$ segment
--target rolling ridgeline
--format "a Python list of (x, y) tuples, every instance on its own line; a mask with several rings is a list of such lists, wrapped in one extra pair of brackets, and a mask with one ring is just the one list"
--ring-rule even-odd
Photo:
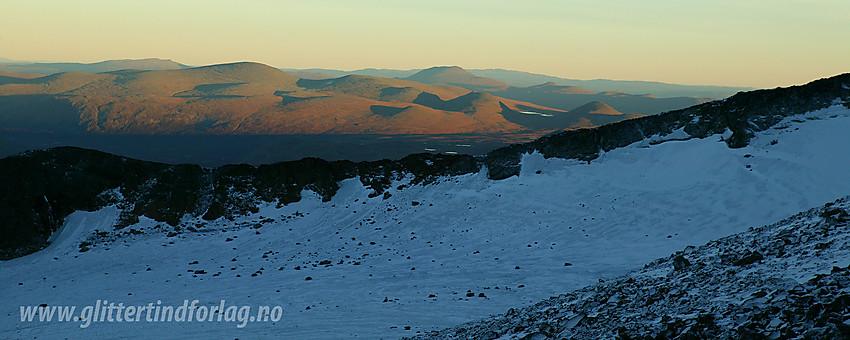
[(189, 67), (167, 59), (111, 60), (94, 64), (60, 63), (0, 64), (0, 157), (57, 146), (71, 146), (94, 149), (138, 159), (175, 164), (191, 163), (211, 167), (237, 163), (257, 165), (316, 156), (328, 160), (374, 161), (385, 158), (398, 159), (412, 153), (431, 152), (482, 154), (508, 144), (526, 142), (558, 130), (587, 128), (698, 104), (708, 100), (689, 97), (663, 98), (619, 92), (596, 92), (552, 83), (520, 88), (509, 82), (478, 76), (459, 67), (433, 67), (396, 78), (376, 77), (396, 74), (376, 70), (369, 75), (333, 73), (340, 77), (310, 77), (310, 72), (287, 73), (263, 64), (247, 62), (196, 67)]
[[(350, 134), (445, 134), (538, 132), (542, 134), (557, 130), (592, 127), (634, 117), (687, 107), (707, 100), (688, 97), (666, 98), (617, 92), (595, 92), (575, 87), (549, 83), (525, 88), (512, 86), (499, 80), (477, 76), (459, 67), (433, 67), (404, 78), (385, 78), (352, 74), (330, 79), (302, 79), (266, 65), (246, 62), (190, 68), (172, 61), (151, 59), (110, 61), (92, 64), (68, 64), (0, 65), (0, 123), (5, 129), (44, 131), (63, 133), (158, 135), (217, 135)], [(603, 115), (579, 108), (594, 101), (613, 106)], [(43, 71), (49, 75), (41, 77), (16, 71)]]
[(412, 175), (412, 185), (426, 185), (443, 177), (472, 173), (486, 169), (489, 179), (498, 180), (519, 174), (523, 154), (538, 152), (547, 157), (556, 157), (590, 162), (602, 153), (656, 136), (664, 136), (681, 129), (691, 138), (702, 138), (730, 131), (725, 141), (731, 149), (746, 146), (754, 131), (767, 130), (786, 117), (827, 107), (841, 100), (846, 106), (850, 99), (850, 73), (792, 87), (740, 93), (725, 100), (705, 103), (685, 109), (623, 121), (590, 129), (570, 130), (549, 135), (528, 143), (510, 145), (481, 156), (430, 154), (413, 154), (396, 161), (387, 160), (367, 162), (330, 161), (314, 158), (258, 166), (228, 165), (210, 169), (194, 165), (172, 165), (135, 160), (91, 150), (67, 147), (31, 152), (0, 159), (0, 219), (0, 259), (10, 259), (34, 252), (46, 246), (49, 236), (62, 225), (65, 217), (77, 210), (92, 211), (109, 204), (117, 204), (123, 211), (117, 228), (133, 225), (141, 215), (176, 226), (186, 214), (207, 219), (230, 218), (254, 211), (261, 202), (283, 204), (300, 201), (302, 190), (313, 190), (328, 201), (336, 193), (341, 180), (357, 177), (378, 199), (389, 194), (386, 190), (393, 180)]
[[(186, 69), (154, 70), (125, 70), (102, 73), (65, 72), (32, 79), (9, 77), (0, 78), (0, 124), (8, 129), (81, 134), (153, 135), (275, 135), (298, 134), (425, 134), (502, 133), (526, 132), (536, 130), (507, 119), (505, 112), (542, 111), (569, 117), (569, 112), (473, 91), (461, 87), (438, 84), (432, 85), (406, 80), (353, 75), (327, 80), (301, 79), (269, 66), (256, 63), (243, 62)], [(551, 122), (543, 132), (584, 126), (579, 116), (567, 121)], [(548, 117), (536, 116), (538, 120), (549, 121)]]

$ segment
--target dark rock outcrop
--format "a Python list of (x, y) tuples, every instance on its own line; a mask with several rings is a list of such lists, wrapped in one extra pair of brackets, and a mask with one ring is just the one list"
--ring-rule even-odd
[(195, 165), (172, 165), (135, 160), (91, 150), (69, 147), (59, 147), (0, 159), (0, 259), (14, 258), (36, 251), (46, 246), (48, 237), (62, 225), (65, 217), (77, 210), (92, 211), (116, 202), (123, 209), (117, 228), (135, 224), (141, 215), (176, 226), (186, 214), (212, 220), (222, 217), (230, 218), (255, 211), (260, 202), (275, 202), (285, 204), (300, 201), (303, 188), (314, 191), (326, 201), (330, 200), (339, 188), (339, 181), (358, 176), (363, 185), (373, 190), (375, 196), (386, 193), (392, 181), (410, 175), (414, 185), (430, 183), (439, 177), (457, 175), (478, 171), (481, 167), (475, 157), (464, 155), (414, 154), (397, 161), (384, 160), (372, 162), (328, 161), (312, 158), (255, 167), (248, 165), (230, 165), (208, 170)]

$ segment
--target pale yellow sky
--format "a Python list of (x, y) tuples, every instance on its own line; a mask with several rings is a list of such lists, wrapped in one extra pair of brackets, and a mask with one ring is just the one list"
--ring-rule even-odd
[(107, 0), (1, 0), (0, 5), (0, 57), (21, 60), (93, 62), (111, 59), (158, 57), (193, 65), (249, 60), (286, 68), (328, 68), (349, 70), (368, 67), (406, 69), (455, 64), (467, 68), (496, 68), (513, 69), (578, 79), (652, 80), (674, 83), (772, 87), (803, 83), (816, 79), (850, 71), (850, 0), (715, 0), (705, 1), (627, 0), (607, 1), (538, 0), (515, 1), (495, 0), (312, 0), (308, 1), (238, 0), (168, 0), (123, 1)]

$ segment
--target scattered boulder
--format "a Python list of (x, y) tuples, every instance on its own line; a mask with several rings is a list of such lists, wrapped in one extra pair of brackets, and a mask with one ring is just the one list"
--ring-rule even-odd
[(691, 265), (691, 264), (685, 257), (681, 255), (678, 255), (674, 257), (672, 263), (673, 261), (674, 270), (681, 270)]
[(763, 260), (764, 258), (762, 254), (758, 252), (750, 252), (748, 249), (744, 256), (743, 256), (734, 263), (734, 265), (739, 266), (745, 266)]

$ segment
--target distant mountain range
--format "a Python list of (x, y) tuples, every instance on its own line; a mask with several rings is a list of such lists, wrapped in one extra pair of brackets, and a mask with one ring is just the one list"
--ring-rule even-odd
[(599, 92), (614, 91), (643, 95), (648, 94), (663, 98), (672, 97), (689, 97), (722, 99), (739, 92), (752, 90), (756, 88), (748, 87), (697, 85), (685, 85), (648, 81), (611, 80), (605, 79), (583, 80), (564, 78), (519, 71), (496, 69), (471, 69), (470, 72), (478, 76), (487, 77), (507, 82), (514, 86), (529, 86), (552, 82), (562, 85), (577, 86), (593, 91)]
[(495, 79), (478, 76), (457, 66), (451, 67), (436, 67), (423, 70), (403, 79), (411, 80), (427, 84), (459, 86), (470, 90), (486, 92), (500, 97), (523, 101), (557, 109), (569, 111), (591, 102), (601, 102), (614, 108), (619, 111), (630, 114), (649, 115), (688, 107), (708, 101), (708, 98), (677, 97), (671, 98), (657, 98), (652, 95), (636, 95), (615, 91), (597, 92), (574, 86), (563, 86), (552, 82), (528, 87), (517, 87)]
[(510, 85), (504, 82), (495, 79), (477, 76), (457, 66), (445, 66), (441, 67), (434, 67), (420, 71), (404, 79), (429, 84), (442, 84), (463, 87), (471, 90), (484, 91), (494, 91), (507, 89)]
[[(629, 114), (647, 115), (684, 108), (708, 101), (711, 99), (681, 96), (660, 98), (650, 94), (636, 95), (620, 91), (606, 90), (600, 92), (576, 86), (564, 85), (550, 81), (526, 87), (513, 85), (510, 77), (502, 77), (503, 80), (486, 77), (475, 74), (475, 70), (466, 70), (457, 66), (440, 66), (425, 69), (406, 76), (412, 71), (395, 72), (391, 70), (379, 70), (371, 69), (355, 71), (351, 73), (388, 76), (397, 76), (406, 75), (400, 79), (435, 85), (444, 85), (461, 87), (469, 90), (489, 93), (499, 97), (522, 101), (566, 111), (572, 110), (591, 102), (601, 102), (614, 108), (618, 111)], [(340, 71), (326, 70), (306, 70), (304, 71), (290, 71), (305, 79), (320, 80), (344, 74)], [(664, 94), (681, 86), (657, 83), (640, 83), (631, 87), (653, 86)], [(704, 91), (696, 89), (688, 93), (720, 94), (723, 98), (734, 93)], [(613, 88), (619, 88), (614, 84), (608, 84)], [(514, 73), (507, 72), (500, 75), (509, 75)], [(540, 80), (554, 79), (551, 77)]]
[[(742, 87), (702, 86), (667, 84), (656, 82), (599, 80), (575, 80), (525, 72), (496, 69), (476, 70), (465, 70), (457, 66), (440, 66), (421, 70), (363, 69), (349, 72), (329, 69), (281, 69), (299, 79), (318, 80), (338, 78), (348, 75), (362, 75), (385, 78), (396, 78), (431, 84), (458, 86), (474, 91), (487, 92), (506, 98), (527, 101), (564, 110), (570, 110), (591, 101), (602, 101), (625, 113), (650, 114), (687, 107), (705, 101), (700, 98), (724, 98), (737, 92), (753, 89)], [(4, 72), (49, 75), (66, 72), (103, 73), (129, 69), (138, 70), (165, 70), (190, 68), (191, 67), (171, 60), (150, 58), (134, 60), (110, 60), (91, 64), (75, 63), (35, 63), (4, 59), (0, 60), (0, 71)], [(553, 98), (541, 98), (553, 96), (548, 89), (541, 89), (541, 85), (577, 87), (572, 92), (558, 94)], [(677, 98), (672, 100), (647, 100), (648, 96), (655, 99)], [(582, 94), (597, 96), (563, 96)], [(616, 95), (617, 99), (606, 98)]]
[(32, 63), (22, 62), (5, 59), (0, 63), (0, 70), (9, 72), (24, 73), (31, 73), (44, 75), (48, 75), (65, 72), (74, 72), (97, 73), (108, 72), (131, 69), (140, 70), (159, 70), (182, 69), (191, 67), (166, 59), (149, 58), (147, 59), (137, 59), (111, 60), (94, 63)]
[(363, 69), (353, 73), (318, 69), (285, 72), (258, 63), (237, 63), (193, 68), (164, 58), (137, 60), (113, 60), (90, 64), (70, 63), (30, 63), (0, 59), (0, 156), (58, 145), (75, 145), (164, 162), (193, 162), (212, 166), (233, 162), (256, 164), (314, 156), (336, 159), (373, 160), (419, 152), (451, 152), (484, 153), (504, 144), (526, 141), (558, 130), (586, 128), (687, 107), (707, 100), (687, 97), (665, 98), (612, 91), (599, 91), (549, 82), (525, 87), (510, 82), (482, 76), (453, 65), (420, 70)]
[(387, 78), (405, 78), (415, 74), (423, 69), (400, 70), (390, 69), (384, 69), (368, 68), (351, 71), (345, 71), (332, 69), (316, 68), (302, 69), (282, 68), (280, 69), (286, 72), (295, 75), (297, 74), (300, 78), (309, 79), (314, 79), (318, 80), (323, 79), (328, 79), (341, 77), (347, 75), (363, 75)]
[[(466, 73), (458, 69), (447, 75), (442, 72), (431, 72), (434, 77), (445, 80), (445, 84), (425, 84), (408, 80), (351, 75), (329, 80), (300, 79), (277, 69), (262, 64), (245, 62), (184, 69), (143, 71), (128, 70), (97, 73), (65, 72), (37, 78), (5, 76), (0, 84), (0, 123), (6, 128), (111, 134), (308, 134), (331, 133), (428, 134), (541, 132), (590, 126), (634, 117), (629, 115), (606, 115), (602, 120), (561, 110), (446, 85)], [(469, 76), (467, 80), (490, 84), (488, 80)], [(163, 65), (181, 66), (166, 61)]]
[[(753, 90), (753, 87), (696, 85), (686, 85), (647, 81), (612, 80), (606, 79), (581, 80), (513, 70), (495, 69), (470, 69), (465, 70), (476, 76), (503, 82), (515, 87), (527, 87), (552, 82), (561, 85), (576, 86), (597, 92), (623, 92), (642, 95), (649, 94), (662, 98), (669, 97), (724, 98), (741, 91)], [(79, 72), (94, 73), (109, 72), (127, 69), (148, 70), (179, 69), (192, 67), (167, 59), (159, 59), (155, 58), (141, 59), (111, 60), (91, 64), (75, 63), (32, 62), (0, 58), (0, 70), (19, 73), (33, 73), (45, 75), (64, 72)], [(386, 78), (407, 78), (424, 69), (401, 70), (368, 68), (348, 71), (318, 68), (304, 69), (282, 68), (280, 69), (301, 79), (326, 79), (337, 78), (347, 75), (363, 75)], [(454, 68), (451, 66), (442, 66), (434, 69), (445, 68)]]
[[(468, 69), (467, 71), (473, 75), (503, 82), (515, 87), (527, 87), (551, 82), (560, 85), (581, 87), (594, 92), (623, 92), (643, 95), (650, 94), (659, 98), (678, 97), (713, 98), (719, 99), (728, 97), (738, 92), (752, 90), (756, 88), (748, 87), (697, 85), (685, 85), (646, 81), (610, 80), (606, 79), (584, 80), (572, 79), (512, 70), (496, 69)], [(352, 74), (376, 76), (380, 77), (401, 78), (410, 77), (423, 69), (404, 70), (378, 69), (371, 68), (348, 71), (315, 68), (311, 69), (284, 69), (283, 70), (297, 75), (302, 78), (317, 79), (327, 79)], [(450, 67), (437, 67), (441, 68), (452, 68)]]

